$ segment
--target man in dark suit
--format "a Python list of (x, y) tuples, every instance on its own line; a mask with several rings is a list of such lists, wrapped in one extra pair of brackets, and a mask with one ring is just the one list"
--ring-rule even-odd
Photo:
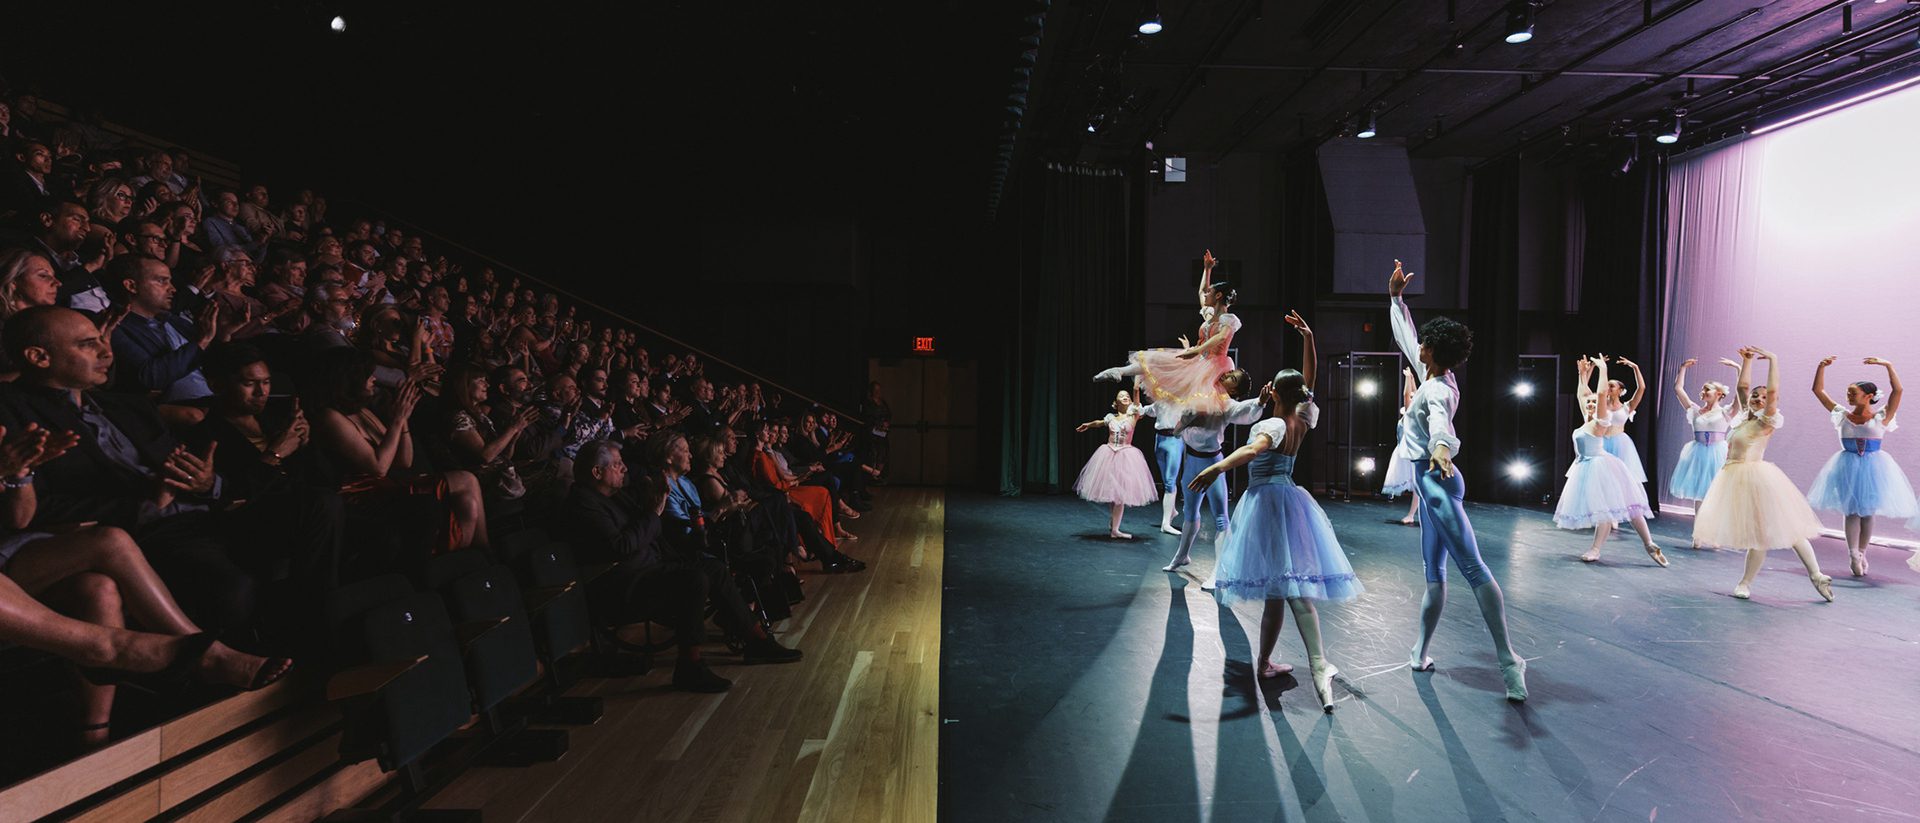
[(253, 626), (260, 580), (281, 577), (290, 562), (337, 545), (338, 526), (328, 524), (325, 511), (293, 511), (283, 507), (247, 505), (229, 495), (215, 467), (215, 447), (196, 454), (180, 447), (146, 399), (94, 391), (106, 383), (113, 365), (113, 353), (91, 320), (78, 312), (57, 306), (30, 307), (9, 319), (0, 342), (22, 370), (18, 381), (0, 387), (0, 424), (14, 430), (34, 422), (46, 430), (80, 432), (81, 442), (66, 454), (40, 467), (34, 482), (39, 504), (31, 529), (91, 520), (131, 531), (190, 617), (211, 632), (245, 631)]
[(4, 173), (4, 184), (0, 184), (0, 218), (37, 214), (55, 199), (50, 180), (53, 162), (51, 149), (42, 142), (31, 140), (20, 143), (14, 155), (19, 167)]
[(673, 679), (674, 687), (697, 692), (724, 692), (732, 682), (712, 672), (701, 660), (699, 647), (705, 636), (705, 610), (710, 601), (715, 608), (715, 621), (744, 640), (746, 663), (782, 663), (800, 660), (802, 652), (782, 646), (751, 616), (723, 562), (706, 555), (680, 556), (661, 537), (666, 490), (647, 483), (638, 504), (624, 493), (628, 472), (617, 443), (599, 439), (583, 445), (574, 464), (575, 481), (556, 518), (568, 539), (588, 562), (614, 562), (617, 567), (596, 579), (589, 593), (599, 622), (614, 625), (633, 621), (635, 604), (648, 603), (652, 619), (673, 626), (680, 650)]
[(209, 305), (195, 321), (172, 312), (176, 290), (166, 263), (149, 255), (130, 253), (114, 259), (105, 270), (105, 279), (116, 303), (127, 306), (128, 316), (114, 331), (111, 343), (115, 357), (120, 363), (118, 388), (128, 391), (159, 391), (161, 402), (179, 402), (203, 399), (212, 394), (200, 367), (205, 352), (218, 335), (217, 315)]

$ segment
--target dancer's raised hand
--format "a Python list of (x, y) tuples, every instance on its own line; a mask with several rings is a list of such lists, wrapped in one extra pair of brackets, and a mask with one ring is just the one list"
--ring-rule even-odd
[(1679, 369), (1688, 369), (1694, 366), (1697, 362), (1697, 358), (1688, 358), (1680, 365)]
[(1389, 295), (1395, 297), (1400, 296), (1410, 281), (1415, 275), (1405, 271), (1401, 260), (1395, 259), (1395, 266), (1389, 280)]
[(1312, 336), (1313, 332), (1308, 324), (1300, 314), (1295, 310), (1291, 310), (1284, 319), (1287, 323), (1298, 331), (1304, 336)]
[(1723, 358), (1719, 358), (1719, 362), (1723, 365), (1734, 368), (1739, 368), (1740, 364), (1729, 358)]
[(1211, 253), (1209, 248), (1203, 254), (1202, 262), (1204, 270), (1210, 272), (1217, 264), (1218, 260)]
[(1182, 349), (1191, 348), (1191, 343), (1186, 335), (1181, 335), (1177, 338)]
[(1863, 364), (1881, 366), (1890, 368), (1894, 365), (1891, 362), (1879, 357), (1868, 357), (1863, 360)]
[(1830, 355), (1820, 360), (1816, 367), (1823, 368), (1830, 366), (1838, 360), (1837, 355)]

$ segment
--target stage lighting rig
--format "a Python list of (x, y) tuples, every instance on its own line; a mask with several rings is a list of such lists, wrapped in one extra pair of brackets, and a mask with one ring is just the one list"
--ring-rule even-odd
[(1654, 138), (1656, 142), (1665, 145), (1669, 145), (1677, 143), (1682, 133), (1686, 111), (1682, 109), (1676, 109), (1665, 116), (1662, 127)]
[(1139, 34), (1149, 36), (1155, 35), (1165, 30), (1162, 18), (1157, 9), (1157, 3), (1149, 2), (1138, 22), (1137, 29)]
[(1362, 139), (1369, 139), (1374, 137), (1378, 134), (1377, 123), (1377, 113), (1370, 108), (1365, 115), (1363, 127), (1356, 133), (1356, 137)]
[(1534, 0), (1512, 0), (1508, 6), (1505, 41), (1510, 44), (1517, 44), (1529, 42), (1534, 37), (1535, 15), (1538, 5)]

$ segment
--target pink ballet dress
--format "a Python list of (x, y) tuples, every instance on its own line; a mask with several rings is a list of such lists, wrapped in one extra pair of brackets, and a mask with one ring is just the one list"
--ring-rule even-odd
[(1699, 546), (1727, 549), (1774, 550), (1792, 547), (1794, 543), (1818, 536), (1822, 531), (1821, 523), (1799, 488), (1778, 467), (1764, 460), (1765, 447), (1783, 420), (1777, 413), (1769, 421), (1744, 411), (1728, 436), (1729, 458), (1714, 479), (1699, 507), (1694, 524), (1693, 541)]
[(1206, 340), (1221, 332), (1227, 335), (1214, 350), (1189, 358), (1177, 357), (1180, 350), (1169, 348), (1149, 349), (1133, 353), (1130, 359), (1142, 369), (1137, 383), (1150, 395), (1153, 404), (1169, 411), (1176, 409), (1210, 413), (1223, 413), (1233, 400), (1218, 384), (1219, 377), (1235, 367), (1228, 354), (1233, 336), (1241, 327), (1241, 321), (1231, 313), (1214, 316), (1212, 307), (1201, 309), (1205, 320), (1199, 329), (1200, 340)]
[(1091, 502), (1106, 504), (1118, 503), (1127, 506), (1139, 506), (1160, 500), (1160, 493), (1144, 456), (1131, 442), (1137, 414), (1109, 414), (1103, 419), (1109, 434), (1108, 441), (1096, 450), (1080, 472), (1074, 488), (1079, 496)]

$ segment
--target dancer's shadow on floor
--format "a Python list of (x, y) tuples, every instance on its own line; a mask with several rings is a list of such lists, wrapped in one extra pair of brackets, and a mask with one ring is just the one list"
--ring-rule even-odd
[(1473, 820), (1500, 820), (1504, 814), (1496, 797), (1448, 718), (1438, 699), (1430, 676), (1415, 675), (1415, 687), (1432, 720), (1444, 750), (1468, 819)]
[(1174, 575), (1169, 579), (1170, 596), (1162, 654), (1154, 669), (1134, 745), (1108, 809), (1107, 820), (1198, 821), (1202, 819), (1192, 727), (1188, 717), (1188, 676), (1191, 668), (1195, 639), (1186, 596), (1189, 581)]

